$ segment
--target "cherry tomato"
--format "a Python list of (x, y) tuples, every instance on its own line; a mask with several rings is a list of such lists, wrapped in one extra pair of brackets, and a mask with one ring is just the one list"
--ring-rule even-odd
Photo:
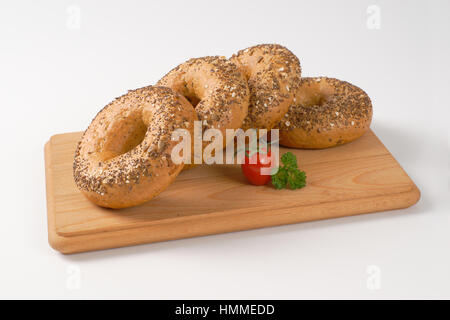
[(270, 181), (271, 177), (270, 175), (265, 175), (261, 174), (261, 168), (271, 168), (271, 155), (270, 148), (267, 152), (264, 148), (263, 150), (249, 154), (251, 153), (247, 150), (245, 154), (245, 160), (244, 164), (241, 164), (241, 168), (244, 175), (251, 184), (256, 185), (265, 185)]

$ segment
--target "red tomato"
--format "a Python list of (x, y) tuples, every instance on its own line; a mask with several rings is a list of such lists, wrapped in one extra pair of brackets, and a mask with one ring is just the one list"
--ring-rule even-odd
[(241, 168), (244, 175), (251, 184), (256, 185), (265, 185), (270, 181), (271, 177), (270, 175), (261, 175), (261, 168), (267, 168), (271, 167), (271, 154), (270, 149), (265, 153), (265, 149), (258, 152), (256, 152), (249, 156), (249, 151), (246, 151), (245, 156), (245, 163), (241, 164)]

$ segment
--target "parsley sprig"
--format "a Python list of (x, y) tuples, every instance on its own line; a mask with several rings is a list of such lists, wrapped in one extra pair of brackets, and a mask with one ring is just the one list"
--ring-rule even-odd
[(276, 189), (281, 189), (289, 187), (291, 189), (297, 189), (302, 188), (306, 186), (306, 173), (298, 169), (297, 160), (295, 155), (290, 152), (286, 152), (288, 153), (283, 154), (281, 158), (282, 165), (279, 168), (277, 173), (271, 176), (271, 180), (273, 185)]

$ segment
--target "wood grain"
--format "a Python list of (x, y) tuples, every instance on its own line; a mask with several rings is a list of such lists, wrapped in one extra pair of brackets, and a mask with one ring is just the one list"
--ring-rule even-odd
[[(63, 253), (74, 253), (227, 232), (330, 218), (402, 208), (415, 204), (420, 199), (420, 192), (398, 163), (374, 134), (370, 131), (353, 143), (325, 150), (289, 150), (297, 155), (300, 167), (307, 172), (308, 187), (298, 190), (276, 190), (269, 186), (257, 187), (247, 184), (238, 165), (227, 165), (199, 166), (181, 173), (174, 184), (153, 200), (141, 206), (122, 210), (113, 210), (101, 208), (89, 202), (76, 188), (72, 174), (73, 155), (81, 133), (71, 133), (53, 136), (45, 147), (49, 242), (53, 248)], [(281, 148), (281, 154), (288, 150)]]

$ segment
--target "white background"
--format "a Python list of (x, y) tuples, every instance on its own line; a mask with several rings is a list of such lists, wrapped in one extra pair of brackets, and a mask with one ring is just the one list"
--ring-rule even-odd
[[(220, 1), (75, 1), (2, 1), (0, 5), (0, 65), (1, 147), (0, 298), (364, 298), (450, 298), (450, 262), (449, 147), (448, 122), (449, 112), (450, 1)], [(371, 96), (374, 107), (373, 129), (391, 151), (421, 190), (423, 199), (415, 206), (404, 210), (256, 230), (67, 256), (52, 251), (47, 242), (45, 180), (43, 154), (44, 144), (52, 134), (84, 130), (101, 107), (127, 90), (154, 83), (173, 67), (191, 57), (210, 55), (230, 55), (240, 49), (256, 44), (276, 42), (287, 46), (300, 58), (305, 76), (326, 75), (346, 80), (361, 87)], [(374, 19), (371, 5), (380, 10), (380, 20)]]

